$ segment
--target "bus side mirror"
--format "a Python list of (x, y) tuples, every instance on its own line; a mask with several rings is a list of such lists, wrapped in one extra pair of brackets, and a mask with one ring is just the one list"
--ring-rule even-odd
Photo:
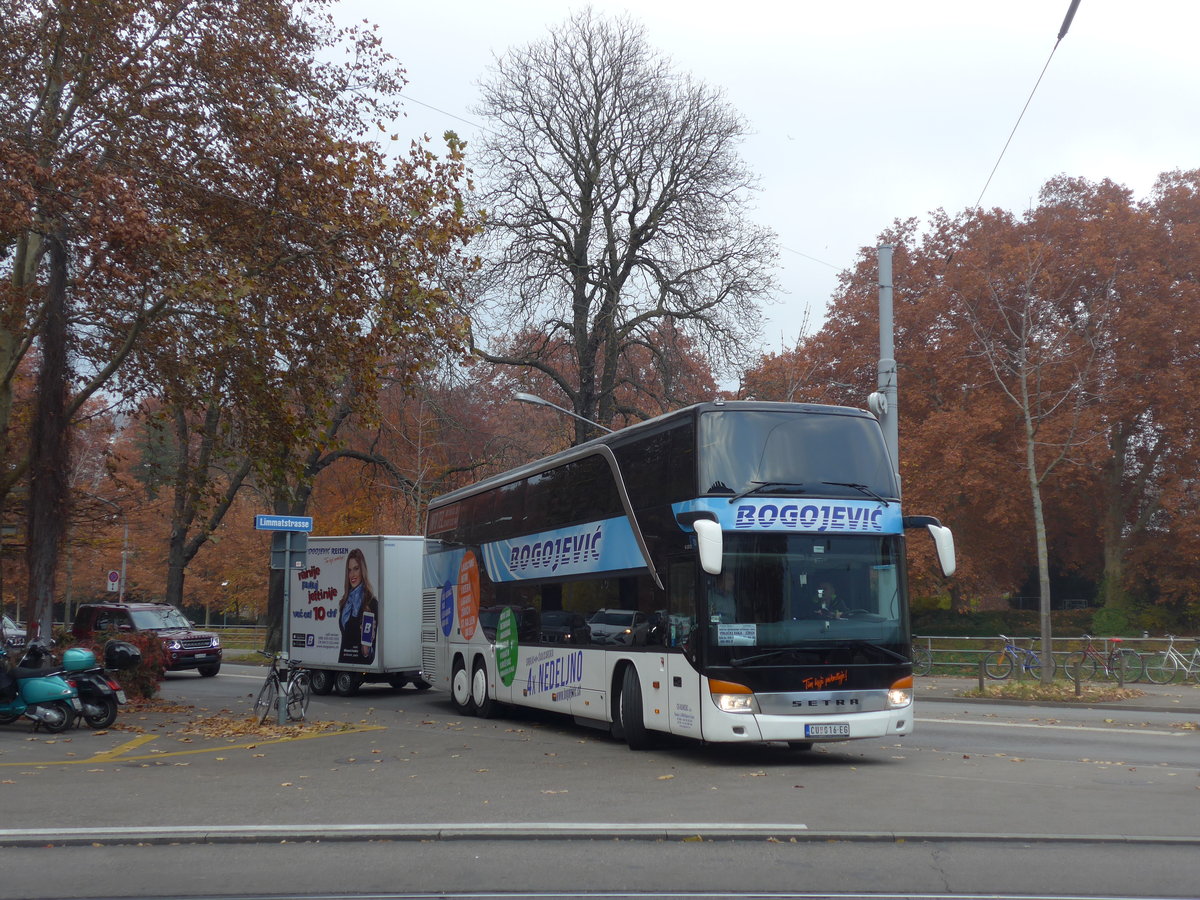
[(946, 577), (952, 576), (956, 570), (956, 564), (953, 535), (950, 529), (942, 525), (936, 517), (922, 515), (918, 516), (904, 516), (903, 521), (904, 529), (926, 527), (934, 541), (940, 565)]
[(956, 561), (953, 534), (951, 530), (945, 526), (929, 524), (927, 527), (934, 541), (940, 564), (946, 577), (952, 576), (956, 570)]
[(719, 575), (722, 570), (723, 548), (723, 538), (720, 523), (707, 519), (697, 519), (693, 524), (696, 536), (701, 568), (706, 574)]

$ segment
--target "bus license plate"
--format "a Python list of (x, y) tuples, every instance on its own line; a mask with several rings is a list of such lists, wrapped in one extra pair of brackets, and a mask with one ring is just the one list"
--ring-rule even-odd
[(805, 737), (850, 737), (850, 731), (849, 723), (823, 723), (819, 724), (805, 724)]

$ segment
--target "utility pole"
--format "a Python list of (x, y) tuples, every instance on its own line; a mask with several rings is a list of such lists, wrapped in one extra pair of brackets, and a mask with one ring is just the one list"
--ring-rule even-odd
[(868, 398), (868, 406), (880, 421), (897, 480), (900, 486), (898, 438), (898, 397), (897, 366), (894, 357), (894, 324), (892, 270), (893, 245), (881, 245), (878, 250), (879, 302), (879, 334), (880, 356), (878, 364), (878, 390)]

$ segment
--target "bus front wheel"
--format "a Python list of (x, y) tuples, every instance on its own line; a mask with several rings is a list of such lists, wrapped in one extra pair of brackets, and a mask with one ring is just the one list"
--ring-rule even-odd
[(623, 677), (622, 688), (619, 699), (619, 712), (621, 727), (626, 741), (630, 749), (636, 751), (648, 749), (651, 745), (650, 736), (644, 722), (642, 696), (640, 681), (635, 667), (631, 664), (626, 667)]
[(474, 706), (471, 694), (471, 681), (464, 663), (461, 658), (455, 661), (452, 673), (451, 686), (451, 696), (452, 704), (460, 714), (474, 715)]

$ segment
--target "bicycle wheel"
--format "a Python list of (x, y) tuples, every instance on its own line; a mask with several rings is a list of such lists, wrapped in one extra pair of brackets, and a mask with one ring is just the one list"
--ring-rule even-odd
[(912, 653), (913, 671), (915, 675), (928, 675), (932, 669), (932, 659), (930, 651), (924, 647), (913, 646)]
[(1113, 678), (1120, 680), (1124, 683), (1130, 683), (1137, 682), (1142, 676), (1144, 664), (1141, 655), (1131, 649), (1123, 648), (1110, 654), (1110, 669)]
[(1056, 664), (1053, 656), (1050, 653), (1040, 657), (1036, 654), (1032, 652), (1028, 652), (1025, 657), (1025, 661), (1026, 669), (1033, 678), (1037, 680), (1041, 679), (1043, 669), (1047, 669), (1049, 673), (1049, 677), (1053, 679), (1056, 669)]
[(991, 653), (984, 657), (984, 671), (987, 677), (997, 681), (1007, 678), (1012, 673), (1013, 663), (1011, 657), (1002, 649)]
[(1070, 679), (1082, 682), (1095, 679), (1097, 665), (1095, 659), (1086, 653), (1080, 652), (1069, 657), (1065, 665), (1065, 671)]
[(310, 680), (307, 672), (302, 670), (295, 673), (289, 680), (287, 686), (287, 718), (292, 721), (304, 721), (310, 698)]
[(264, 724), (268, 718), (276, 708), (276, 703), (279, 691), (279, 684), (278, 677), (273, 670), (267, 677), (256, 699), (253, 712), (259, 724)]
[(1167, 684), (1175, 679), (1178, 669), (1175, 659), (1165, 653), (1160, 653), (1145, 659), (1143, 672), (1145, 676), (1152, 684)]

